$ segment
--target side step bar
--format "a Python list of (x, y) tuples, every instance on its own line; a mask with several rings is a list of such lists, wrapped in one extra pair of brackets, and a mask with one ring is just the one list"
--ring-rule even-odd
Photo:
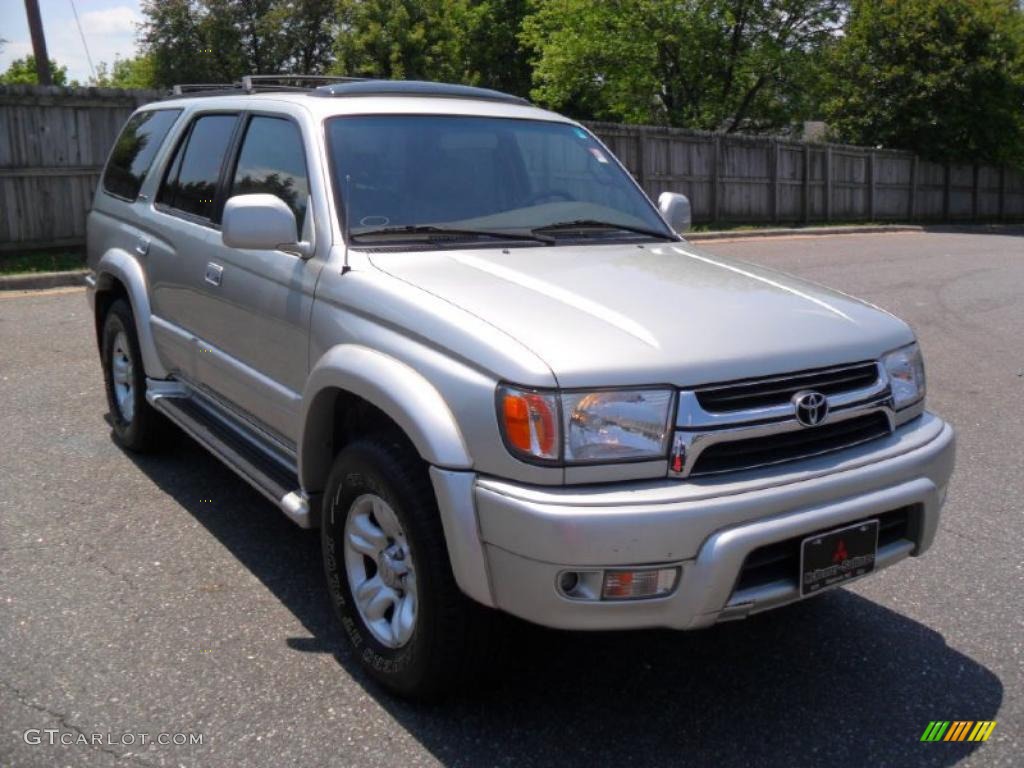
[(229, 416), (215, 412), (216, 406), (196, 397), (188, 386), (177, 382), (147, 380), (147, 399), (151, 405), (203, 446), (283, 511), (287, 516), (302, 528), (316, 527), (308, 496), (300, 490), (295, 471), (278, 458), (268, 449), (262, 448), (260, 439), (255, 435), (247, 438), (244, 434), (245, 428), (236, 423), (229, 426)]

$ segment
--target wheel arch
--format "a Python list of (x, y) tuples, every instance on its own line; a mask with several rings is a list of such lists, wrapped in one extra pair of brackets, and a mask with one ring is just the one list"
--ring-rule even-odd
[(102, 325), (106, 311), (117, 298), (125, 298), (131, 307), (144, 368), (146, 375), (153, 378), (166, 378), (168, 374), (158, 357), (150, 323), (151, 309), (146, 278), (141, 266), (133, 256), (120, 249), (111, 249), (103, 255), (96, 266), (94, 313), (98, 340), (102, 332)]
[(311, 372), (304, 391), (298, 457), (300, 484), (306, 492), (317, 493), (323, 490), (335, 455), (340, 446), (334, 445), (340, 408), (354, 401), (365, 402), (378, 411), (408, 439), (422, 459), (431, 465), (453, 469), (470, 469), (472, 461), (460, 430), (447, 403), (434, 386), (416, 370), (397, 359), (360, 345), (344, 344), (333, 348), (323, 355)]

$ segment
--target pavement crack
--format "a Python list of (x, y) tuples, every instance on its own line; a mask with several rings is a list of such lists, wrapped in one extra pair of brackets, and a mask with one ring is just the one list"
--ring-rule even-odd
[(113, 749), (101, 744), (95, 744), (90, 738), (90, 734), (80, 726), (70, 721), (67, 714), (30, 700), (27, 694), (19, 687), (5, 680), (0, 679), (0, 685), (10, 691), (21, 705), (33, 710), (47, 715), (54, 719), (60, 726), (66, 730), (82, 736), (90, 749), (110, 755), (119, 761), (128, 761), (141, 765), (157, 768), (156, 764), (145, 760), (134, 753), (122, 754)]

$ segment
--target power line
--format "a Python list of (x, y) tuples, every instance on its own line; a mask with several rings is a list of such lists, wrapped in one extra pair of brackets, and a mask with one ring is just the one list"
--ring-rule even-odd
[(94, 80), (96, 79), (96, 71), (92, 61), (84, 33), (78, 15), (74, 0), (69, 0), (85, 51), (88, 63)]

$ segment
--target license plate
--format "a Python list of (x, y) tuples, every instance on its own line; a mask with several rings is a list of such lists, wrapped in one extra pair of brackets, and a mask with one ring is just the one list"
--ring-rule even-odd
[(806, 596), (866, 575), (874, 569), (877, 550), (879, 520), (870, 520), (804, 539), (801, 545), (801, 565), (800, 569), (801, 595)]

